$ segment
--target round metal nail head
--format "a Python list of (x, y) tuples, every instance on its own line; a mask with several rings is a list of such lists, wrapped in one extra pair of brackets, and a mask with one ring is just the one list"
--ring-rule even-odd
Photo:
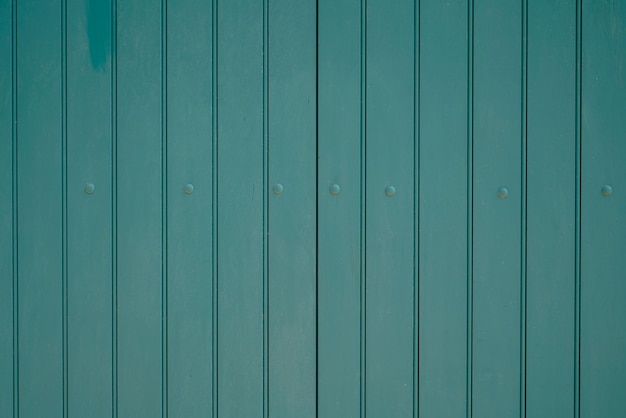
[(282, 184), (278, 183), (273, 186), (273, 192), (275, 195), (279, 195), (283, 193), (284, 188), (283, 188)]
[(390, 197), (394, 196), (396, 194), (396, 190), (395, 186), (391, 185), (390, 185), (385, 188), (385, 194)]
[(603, 196), (610, 196), (612, 193), (612, 187), (609, 185), (605, 185), (601, 188), (601, 192)]
[(330, 186), (329, 191), (332, 195), (336, 195), (340, 193), (340, 187), (338, 184), (334, 184)]
[(95, 191), (95, 185), (91, 183), (88, 183), (85, 187), (85, 192), (88, 194), (93, 194)]
[(501, 199), (504, 199), (508, 197), (509, 193), (509, 192), (508, 188), (504, 187), (500, 187), (497, 192), (497, 196)]
[(194, 190), (194, 188), (193, 184), (186, 184), (183, 189), (184, 193), (188, 194), (192, 194)]

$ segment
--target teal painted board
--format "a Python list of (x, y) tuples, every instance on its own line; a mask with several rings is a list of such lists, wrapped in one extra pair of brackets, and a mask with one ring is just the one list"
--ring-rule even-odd
[(363, 256), (362, 212), (363, 126), (362, 101), (364, 90), (362, 41), (365, 29), (362, 24), (363, 0), (343, 0), (339, 1), (320, 1), (318, 12), (318, 209), (318, 336), (318, 415), (322, 417), (361, 417), (362, 392), (362, 314)]
[(0, 60), (3, 64), (0, 73), (0, 127), (0, 255), (0, 321), (0, 416), (5, 417), (13, 416), (14, 386), (14, 329), (13, 325), (14, 315), (14, 288), (13, 284), (14, 258), (14, 221), (15, 217), (13, 187), (14, 176), (13, 139), (13, 98), (14, 94), (13, 75), (14, 64), (13, 59), (13, 14), (14, 2), (0, 2)]
[(557, 2), (528, 2), (528, 97), (527, 142), (528, 146), (527, 197), (527, 300), (526, 379), (526, 414), (530, 417), (574, 417), (575, 387), (575, 246), (576, 220), (576, 48), (576, 1), (569, 0)]
[(414, 410), (415, 351), (414, 342), (414, 279), (414, 193), (415, 79), (415, 16), (414, 1), (403, 0), (390, 7), (386, 1), (372, 0), (367, 2), (366, 91), (366, 194), (365, 199), (366, 223), (366, 346), (365, 377), (366, 415), (377, 417), (381, 416), (412, 417)]
[[(113, 330), (112, 315), (113, 300), (112, 285), (112, 245), (111, 164), (112, 160), (111, 61), (111, 2), (93, 2), (70, 2), (67, 7), (67, 144), (66, 152), (67, 188), (67, 343), (68, 413), (73, 416), (103, 417), (112, 415), (112, 334)], [(96, 188), (90, 193), (89, 185)]]
[(622, 416), (626, 406), (624, 395), (626, 391), (626, 327), (624, 323), (626, 318), (624, 273), (626, 266), (622, 250), (626, 247), (626, 207), (625, 180), (626, 142), (623, 137), (626, 127), (626, 84), (624, 76), (623, 61), (626, 51), (626, 8), (623, 3), (612, 1), (582, 2), (582, 88), (581, 140), (582, 144), (581, 221), (580, 381), (580, 417), (600, 416), (610, 418)]
[(65, 395), (64, 366), (64, 326), (63, 310), (64, 298), (63, 259), (62, 172), (62, 128), (61, 13), (61, 2), (36, 2), (22, 0), (17, 15), (18, 58), (17, 69), (17, 87), (18, 91), (17, 112), (19, 122), (16, 141), (18, 164), (17, 169), (18, 211), (17, 228), (18, 310), (19, 378), (18, 384), (19, 416), (23, 418), (46, 416), (53, 418), (63, 416)]
[(217, 344), (218, 354), (218, 415), (228, 417), (263, 417), (265, 360), (264, 351), (264, 242), (266, 185), (264, 179), (265, 160), (264, 149), (264, 30), (263, 1), (238, 0), (218, 3), (218, 22), (217, 101), (217, 156), (218, 188), (217, 192), (218, 304)]
[(622, 416), (626, 378), (625, 286), (622, 281), (626, 199), (621, 191), (625, 158), (626, 81), (623, 76), (625, 6), (612, 0), (543, 2), (402, 0), (391, 6), (382, 0), (290, 1), (131, 1), (37, 2), (22, 0), (0, 3), (0, 275), (0, 416), (104, 416), (413, 417)]
[(269, 40), (268, 106), (267, 111), (269, 134), (269, 183), (274, 191), (269, 198), (268, 250), (269, 286), (269, 415), (273, 417), (315, 417), (316, 410), (316, 207), (316, 3), (310, 0), (296, 3), (286, 0), (268, 2)]
[(469, 335), (468, 324), (468, 283), (469, 279), (468, 248), (472, 244), (468, 237), (468, 206), (471, 202), (467, 190), (469, 170), (468, 156), (468, 4), (464, 1), (442, 2), (420, 1), (419, 132), (419, 316), (419, 413), (420, 417), (465, 416), (468, 405), (468, 339)]
[(521, 254), (523, 246), (521, 233), (523, 221), (521, 211), (525, 191), (522, 187), (522, 150), (523, 146), (522, 127), (522, 3), (512, 0), (502, 1), (478, 1), (474, 3), (473, 112), (473, 345), (472, 413), (477, 417), (511, 417), (523, 415), (521, 362), (522, 358), (522, 265)]
[(117, 413), (122, 417), (152, 417), (161, 415), (164, 390), (163, 367), (163, 326), (164, 307), (162, 302), (164, 273), (163, 267), (163, 180), (162, 166), (163, 162), (162, 101), (161, 9), (152, 2), (140, 0), (117, 3), (117, 86), (114, 99), (117, 103), (117, 158), (116, 165), (117, 231), (116, 252), (117, 256), (116, 275), (117, 292), (115, 305), (117, 309), (116, 374)]
[(166, 194), (162, 197), (166, 203), (167, 287), (167, 414), (171, 417), (209, 416), (213, 408), (213, 317), (213, 251), (214, 247), (212, 222), (213, 184), (212, 98), (214, 89), (212, 79), (212, 46), (213, 14), (211, 2), (195, 0), (168, 3), (166, 19), (167, 33), (166, 95), (167, 99), (166, 142)]

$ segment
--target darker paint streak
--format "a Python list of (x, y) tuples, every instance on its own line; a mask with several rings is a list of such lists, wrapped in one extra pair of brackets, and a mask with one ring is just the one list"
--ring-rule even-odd
[(87, 26), (87, 32), (89, 41), (90, 59), (95, 70), (104, 70), (109, 56), (111, 52), (110, 43), (111, 38), (110, 25), (110, 2), (99, 0), (86, 0)]

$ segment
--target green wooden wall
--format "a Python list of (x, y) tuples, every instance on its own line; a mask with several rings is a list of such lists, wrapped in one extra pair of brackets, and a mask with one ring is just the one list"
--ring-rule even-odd
[(163, 0), (0, 0), (0, 417), (222, 417), (621, 418), (626, 412), (626, 143), (626, 3), (616, 0)]

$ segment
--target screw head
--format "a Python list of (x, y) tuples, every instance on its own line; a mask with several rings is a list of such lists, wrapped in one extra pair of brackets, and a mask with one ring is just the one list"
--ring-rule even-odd
[(278, 183), (273, 186), (273, 192), (275, 195), (279, 195), (282, 194), (284, 189), (282, 184)]
[(88, 194), (93, 194), (95, 191), (95, 185), (92, 183), (87, 183), (85, 187), (85, 192)]
[(391, 185), (388, 185), (385, 189), (385, 194), (390, 197), (394, 196), (396, 194), (396, 190), (395, 186)]
[(194, 188), (193, 184), (189, 183), (190, 184), (186, 184), (183, 189), (184, 193), (188, 194), (192, 194), (194, 190)]
[(509, 191), (507, 187), (500, 187), (497, 192), (497, 196), (501, 199), (504, 199), (508, 197), (509, 193)]
[(340, 190), (341, 190), (339, 185), (338, 184), (334, 184), (330, 186), (329, 190), (330, 194), (335, 195), (339, 194)]
[(612, 187), (609, 185), (604, 185), (601, 189), (601, 194), (604, 196), (610, 196), (612, 193)]

